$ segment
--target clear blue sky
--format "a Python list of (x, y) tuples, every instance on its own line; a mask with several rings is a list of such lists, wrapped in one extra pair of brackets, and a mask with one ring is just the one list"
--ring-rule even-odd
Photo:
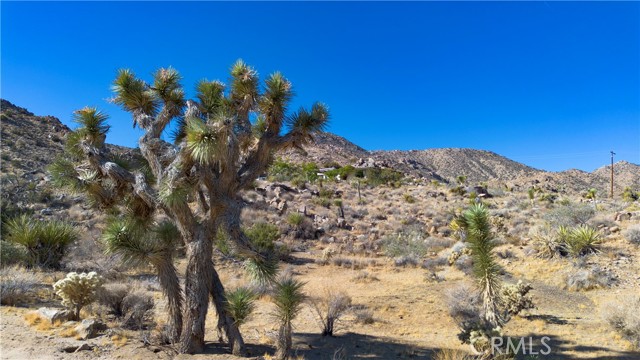
[(264, 76), (279, 69), (293, 82), (297, 95), (294, 108), (319, 100), (329, 104), (333, 118), (330, 130), (367, 149), (421, 149), (443, 147), (463, 147), (489, 150), (538, 168), (554, 171), (575, 168), (590, 171), (609, 162), (609, 149), (618, 152), (617, 158), (640, 164), (640, 3), (636, 2), (407, 2), (403, 3), (363, 2), (269, 2), (251, 3), (198, 2), (184, 3), (162, 2), (1, 2), (1, 97), (40, 115), (52, 114), (71, 126), (71, 112), (86, 105), (97, 106), (111, 114), (112, 131), (107, 141), (135, 147), (139, 133), (132, 129), (130, 116), (106, 102), (116, 70), (125, 67), (148, 79), (155, 69), (171, 65), (181, 71), (188, 94), (192, 95), (195, 82), (202, 78), (227, 80), (229, 65), (241, 57)]

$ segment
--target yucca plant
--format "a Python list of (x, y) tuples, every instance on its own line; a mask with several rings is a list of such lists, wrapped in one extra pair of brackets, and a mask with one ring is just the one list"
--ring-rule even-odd
[(177, 228), (169, 222), (163, 222), (155, 224), (148, 224), (129, 218), (114, 218), (109, 220), (103, 234), (103, 240), (108, 254), (120, 255), (124, 263), (134, 266), (151, 265), (155, 268), (162, 290), (168, 301), (168, 324), (166, 334), (169, 341), (174, 342), (179, 339), (182, 329), (182, 310), (183, 296), (176, 269), (173, 263), (173, 258), (176, 246), (175, 241), (180, 237)]
[(496, 260), (494, 252), (496, 243), (491, 232), (491, 228), (488, 211), (484, 205), (477, 204), (472, 206), (463, 213), (464, 222), (463, 222), (467, 235), (466, 240), (469, 244), (474, 266), (473, 273), (478, 283), (482, 295), (484, 312), (486, 321), (495, 327), (501, 326), (503, 319), (500, 309), (501, 301), (501, 284), (500, 275), (502, 270)]
[(592, 253), (596, 253), (600, 251), (600, 247), (603, 241), (601, 233), (596, 229), (586, 225), (582, 225), (570, 230), (565, 230), (566, 234), (562, 236), (567, 253), (575, 257)]
[(284, 360), (289, 358), (289, 354), (292, 346), (292, 321), (299, 313), (306, 298), (302, 290), (304, 283), (289, 276), (280, 279), (274, 283), (273, 297), (273, 301), (276, 307), (274, 314), (274, 318), (279, 322), (279, 328), (276, 343), (276, 351), (275, 358), (279, 360)]
[(232, 291), (228, 291), (225, 296), (226, 300), (226, 308), (236, 325), (239, 327), (245, 323), (253, 312), (255, 308), (255, 304), (256, 294), (250, 289), (246, 287), (240, 287)]
[[(239, 192), (251, 187), (254, 181), (267, 170), (273, 159), (273, 154), (284, 148), (299, 148), (312, 141), (314, 133), (324, 130), (329, 120), (328, 108), (320, 102), (291, 113), (288, 106), (293, 96), (292, 84), (281, 73), (274, 73), (261, 82), (256, 70), (240, 60), (231, 67), (231, 77), (228, 87), (218, 81), (203, 80), (197, 84), (194, 100), (186, 99), (179, 72), (171, 68), (161, 69), (155, 72), (150, 83), (138, 77), (129, 69), (119, 70), (113, 84), (113, 102), (132, 114), (133, 126), (141, 128), (143, 132), (138, 145), (146, 163), (134, 170), (122, 165), (104, 145), (104, 136), (107, 132), (106, 117), (95, 108), (85, 108), (75, 112), (80, 126), (70, 135), (67, 153), (51, 170), (55, 182), (69, 189), (87, 194), (96, 206), (108, 213), (118, 212), (148, 226), (162, 216), (180, 231), (173, 244), (187, 250), (187, 260), (182, 311), (185, 315), (178, 351), (182, 353), (200, 352), (204, 347), (205, 324), (210, 299), (216, 308), (219, 326), (224, 332), (234, 355), (245, 354), (244, 343), (236, 325), (225, 307), (225, 290), (212, 262), (213, 246), (219, 228), (228, 235), (230, 249), (236, 256), (248, 258), (262, 278), (272, 278), (277, 265), (273, 257), (255, 248), (241, 227), (241, 212), (245, 204)], [(158, 257), (155, 251), (147, 251), (148, 244), (139, 244), (128, 250), (142, 251), (147, 256)], [(167, 142), (162, 135), (173, 121), (174, 143)]]
[(79, 236), (75, 228), (70, 224), (55, 220), (47, 221), (42, 221), (32, 218), (27, 215), (22, 215), (9, 220), (6, 225), (8, 232), (8, 241), (24, 246), (28, 254), (30, 265), (56, 269), (60, 268), (62, 258), (68, 245), (77, 240)]
[(594, 205), (594, 209), (598, 210), (597, 209), (597, 199), (596, 197), (597, 193), (597, 189), (593, 188), (589, 188), (591, 189), (588, 189), (584, 196), (587, 199), (592, 200)]

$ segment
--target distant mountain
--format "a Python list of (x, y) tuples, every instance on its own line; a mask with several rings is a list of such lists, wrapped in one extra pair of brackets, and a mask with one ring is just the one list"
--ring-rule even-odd
[[(597, 188), (602, 195), (609, 192), (610, 166), (604, 166), (591, 173), (578, 170), (569, 170), (561, 172), (547, 172), (530, 167), (489, 151), (469, 149), (451, 148), (403, 151), (368, 151), (335, 134), (321, 133), (315, 136), (316, 142), (305, 148), (306, 154), (289, 149), (277, 155), (292, 162), (314, 162), (322, 167), (334, 165), (352, 165), (358, 167), (376, 167), (391, 168), (414, 177), (433, 179), (443, 182), (454, 182), (458, 175), (465, 175), (469, 184), (485, 182), (523, 189), (536, 186), (552, 191), (583, 191), (592, 187)], [(29, 180), (45, 177), (45, 169), (63, 150), (64, 139), (70, 130), (55, 117), (34, 115), (27, 110), (2, 99), (0, 106), (2, 113), (2, 181), (3, 189), (12, 176)], [(614, 165), (615, 192), (619, 194), (625, 186), (640, 188), (640, 165), (622, 161)], [(118, 146), (109, 146), (114, 151), (134, 157), (137, 150)]]

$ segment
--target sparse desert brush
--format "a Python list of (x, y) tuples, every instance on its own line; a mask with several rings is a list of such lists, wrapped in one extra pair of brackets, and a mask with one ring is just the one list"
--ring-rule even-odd
[(632, 225), (623, 232), (624, 237), (630, 242), (637, 245), (640, 245), (640, 225)]
[(595, 209), (587, 204), (583, 204), (569, 203), (570, 204), (556, 206), (544, 215), (545, 220), (549, 222), (551, 226), (556, 227), (562, 226), (571, 227), (581, 225), (586, 225), (589, 220), (595, 215)]
[(28, 252), (25, 246), (15, 243), (7, 241), (0, 240), (0, 266), (20, 265), (18, 264), (26, 265), (30, 263), (30, 260)]
[(383, 248), (387, 256), (396, 258), (401, 257), (415, 257), (419, 258), (425, 255), (429, 250), (429, 244), (425, 241), (426, 237), (422, 231), (418, 228), (414, 227), (408, 229), (404, 229), (393, 235), (387, 236), (382, 239)]
[(416, 198), (413, 195), (406, 193), (404, 195), (403, 193), (403, 198), (406, 203), (412, 204), (416, 202)]
[(585, 291), (601, 288), (606, 288), (610, 287), (614, 280), (613, 276), (610, 272), (603, 269), (598, 266), (590, 266), (592, 267), (574, 270), (566, 276), (566, 286), (569, 290), (578, 291), (584, 290)]
[(31, 270), (29, 271), (21, 267), (16, 266), (14, 267), (7, 267), (0, 270), (0, 304), (12, 306), (27, 302), (33, 295), (38, 284), (38, 280)]
[(336, 326), (344, 315), (351, 309), (352, 298), (343, 292), (328, 290), (321, 296), (310, 300), (322, 328), (321, 336), (333, 336), (336, 330)]
[(431, 360), (472, 360), (476, 359), (476, 357), (465, 352), (460, 350), (450, 349), (440, 349), (432, 355)]
[(374, 274), (372, 274), (366, 271), (359, 271), (352, 279), (352, 281), (359, 283), (367, 283), (379, 281), (381, 280)]
[(602, 306), (601, 313), (604, 320), (608, 322), (610, 326), (626, 339), (631, 342), (635, 349), (640, 349), (640, 312), (636, 311), (640, 308), (640, 296), (636, 294), (635, 295), (624, 297), (608, 303), (606, 303)]
[(57, 326), (61, 323), (57, 322), (54, 324), (50, 324), (52, 323), (40, 315), (37, 311), (32, 311), (25, 314), (24, 318), (27, 324), (28, 325), (33, 327), (39, 331), (47, 331), (51, 330), (55, 326)]

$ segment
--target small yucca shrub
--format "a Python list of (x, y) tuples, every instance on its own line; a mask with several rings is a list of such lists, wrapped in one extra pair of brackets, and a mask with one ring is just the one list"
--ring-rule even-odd
[(573, 256), (579, 256), (599, 252), (603, 239), (601, 234), (597, 229), (584, 225), (582, 225), (565, 232), (561, 234), (560, 237), (568, 253)]
[(7, 221), (8, 233), (8, 241), (24, 246), (29, 256), (29, 265), (35, 265), (50, 268), (59, 268), (62, 259), (65, 253), (67, 246), (78, 239), (78, 233), (72, 225), (59, 221), (40, 221), (23, 215)]
[(84, 273), (79, 274), (71, 271), (65, 278), (60, 280), (53, 285), (54, 290), (59, 297), (62, 298), (62, 305), (73, 311), (74, 317), (75, 319), (79, 319), (80, 311), (83, 307), (91, 303), (95, 298), (98, 291), (102, 284), (102, 279), (96, 272)]
[(247, 321), (255, 308), (255, 304), (256, 294), (251, 289), (244, 287), (240, 287), (232, 291), (228, 291), (225, 295), (226, 299), (226, 308), (237, 326), (239, 327)]

